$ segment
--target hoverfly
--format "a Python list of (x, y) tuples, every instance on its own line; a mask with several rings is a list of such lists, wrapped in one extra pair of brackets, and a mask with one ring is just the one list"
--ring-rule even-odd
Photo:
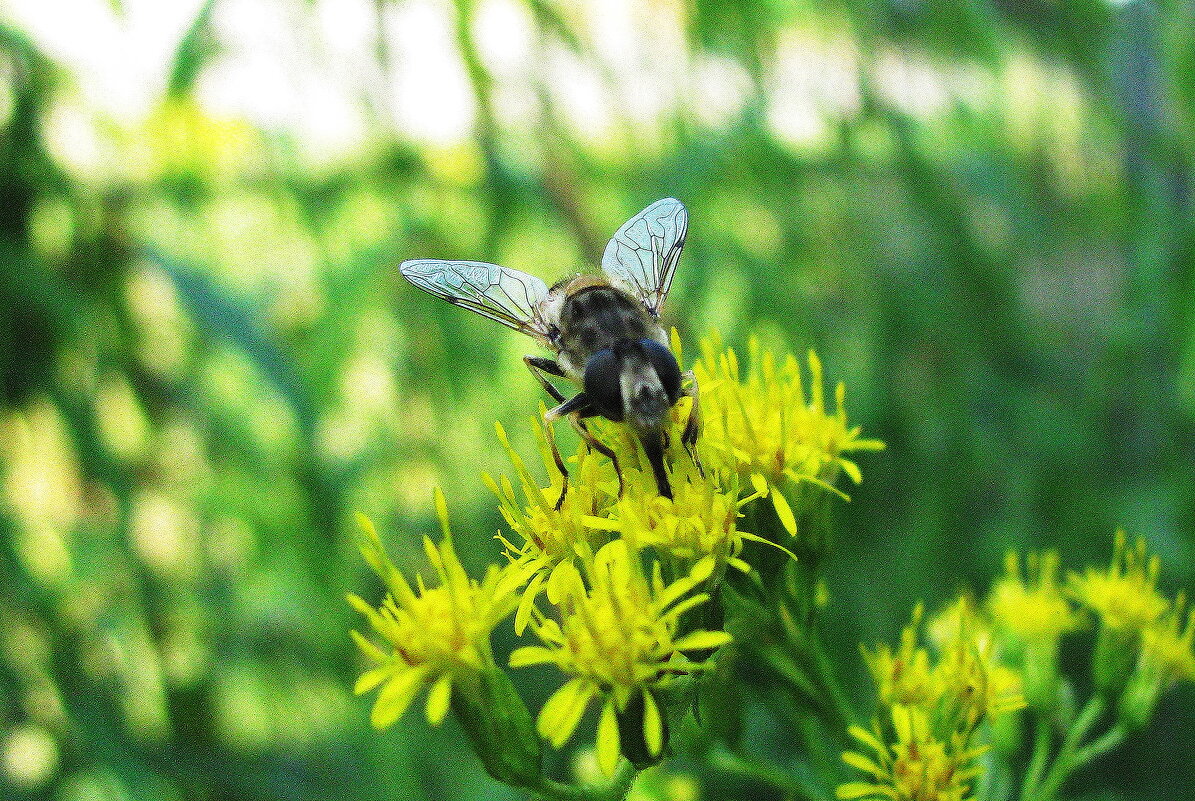
[[(614, 452), (594, 437), (582, 420), (596, 415), (627, 424), (636, 434), (651, 466), (660, 496), (673, 497), (663, 459), (666, 442), (665, 426), (670, 410), (684, 394), (694, 401), (681, 440), (694, 459), (698, 427), (696, 383), (692, 371), (682, 374), (658, 318), (680, 258), (687, 229), (687, 210), (679, 201), (668, 197), (650, 205), (621, 226), (606, 247), (601, 263), (605, 277), (583, 274), (564, 278), (550, 288), (540, 279), (525, 273), (488, 263), (423, 259), (403, 262), (399, 270), (415, 287), (528, 335), (556, 354), (554, 359), (528, 355), (523, 361), (558, 405), (545, 414), (545, 429), (556, 466), (564, 478), (558, 509), (566, 494), (569, 476), (552, 434), (552, 423), (566, 416), (589, 447), (612, 459), (622, 489), (623, 478)], [(569, 399), (549, 381), (549, 376), (570, 379), (582, 389)]]

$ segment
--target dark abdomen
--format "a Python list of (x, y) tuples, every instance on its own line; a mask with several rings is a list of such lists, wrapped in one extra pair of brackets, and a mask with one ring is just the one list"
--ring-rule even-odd
[(566, 299), (561, 314), (561, 328), (565, 335), (563, 349), (580, 358), (582, 364), (585, 357), (605, 348), (611, 347), (616, 340), (623, 339), (638, 340), (652, 337), (647, 310), (642, 305), (613, 287), (598, 286), (585, 288)]

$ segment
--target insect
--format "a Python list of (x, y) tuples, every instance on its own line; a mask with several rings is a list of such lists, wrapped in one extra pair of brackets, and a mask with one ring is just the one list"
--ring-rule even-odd
[[(651, 204), (621, 226), (606, 247), (602, 260), (603, 276), (582, 274), (564, 278), (550, 288), (537, 277), (497, 265), (470, 261), (414, 260), (401, 263), (400, 273), (416, 287), (528, 335), (553, 352), (556, 358), (524, 356), (528, 368), (558, 405), (545, 413), (545, 429), (555, 463), (564, 478), (558, 509), (568, 489), (569, 474), (555, 442), (551, 424), (566, 416), (588, 446), (611, 459), (623, 490), (623, 478), (615, 453), (592, 435), (583, 420), (596, 415), (627, 424), (636, 434), (652, 469), (659, 495), (673, 497), (663, 457), (667, 442), (665, 427), (671, 409), (683, 394), (694, 400), (680, 440), (694, 458), (699, 426), (696, 380), (691, 371), (682, 375), (659, 318), (684, 245), (688, 217), (684, 205), (670, 197)], [(582, 390), (568, 399), (548, 377), (571, 379)]]

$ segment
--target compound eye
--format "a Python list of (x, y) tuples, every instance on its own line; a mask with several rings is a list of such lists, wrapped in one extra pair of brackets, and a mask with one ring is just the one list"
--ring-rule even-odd
[(658, 376), (670, 402), (675, 404), (680, 394), (681, 376), (679, 366), (671, 350), (657, 341), (649, 339), (644, 339), (639, 341), (649, 359)]
[(587, 362), (584, 377), (584, 387), (586, 395), (595, 409), (603, 416), (615, 422), (621, 421), (623, 416), (620, 377), (620, 361), (612, 349), (607, 348), (594, 353)]

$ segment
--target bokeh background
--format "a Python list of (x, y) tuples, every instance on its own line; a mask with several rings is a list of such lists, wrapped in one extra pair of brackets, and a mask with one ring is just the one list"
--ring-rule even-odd
[[(850, 417), (890, 447), (861, 459), (865, 481), (839, 509), (839, 539), (830, 567), (833, 630), (845, 682), (867, 709), (858, 641), (892, 640), (917, 599), (934, 606), (962, 588), (984, 591), (1009, 547), (1059, 547), (1069, 567), (1107, 559), (1116, 527), (1146, 536), (1164, 561), (1163, 586), (1195, 588), (1195, 219), (1191, 198), (1195, 129), (1195, 5), (1177, 0), (887, 0), (814, 3), (801, 0), (179, 0), (7, 0), (0, 13), (0, 789), (3, 799), (458, 799), (515, 797), (483, 775), (452, 721), (434, 731), (415, 713), (382, 735), (368, 730), (366, 701), (349, 694), (358, 664), (346, 631), (357, 622), (342, 595), (379, 593), (352, 546), (351, 512), (371, 514), (402, 564), (418, 565), (420, 536), (433, 531), (431, 488), (444, 486), (461, 549), (474, 571), (494, 558), (498, 516), (477, 474), (504, 469), (492, 424), (502, 420), (526, 454), (540, 392), (518, 359), (530, 345), (514, 333), (422, 295), (398, 280), (397, 263), (412, 256), (491, 260), (551, 279), (596, 262), (607, 237), (629, 216), (659, 196), (679, 196), (691, 209), (690, 237), (666, 312), (690, 349), (713, 326), (739, 346), (753, 333), (775, 348), (819, 350), (831, 381), (846, 381)], [(1186, 687), (1163, 702), (1156, 725), (1085, 776), (1075, 793), (1089, 799), (1179, 799), (1195, 785), (1195, 695)], [(553, 687), (521, 679), (533, 703)]]

